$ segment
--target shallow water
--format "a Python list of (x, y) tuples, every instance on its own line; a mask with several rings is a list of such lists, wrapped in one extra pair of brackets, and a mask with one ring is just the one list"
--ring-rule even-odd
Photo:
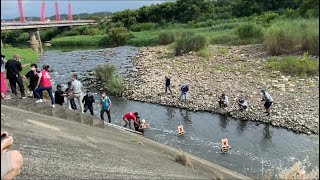
[[(292, 166), (294, 162), (301, 161), (307, 169), (312, 168), (319, 165), (319, 135), (313, 135), (295, 134), (284, 129), (276, 128), (266, 125), (253, 122), (241, 121), (224, 116), (201, 112), (192, 112), (175, 108), (133, 101), (128, 101), (122, 98), (112, 98), (112, 122), (119, 125), (122, 123), (121, 116), (128, 111), (136, 111), (151, 124), (151, 128), (145, 132), (145, 136), (158, 142), (172, 146), (217, 164), (253, 178), (260, 178), (262, 173), (274, 168), (286, 168)], [(78, 73), (80, 77), (86, 74), (95, 67), (105, 63), (113, 63), (118, 67), (121, 73), (126, 73), (134, 69), (130, 61), (130, 57), (132, 57), (139, 51), (135, 48), (131, 47), (118, 47), (113, 55), (101, 54), (101, 50), (89, 50), (65, 52), (57, 51), (46, 51), (43, 59), (39, 64), (49, 64), (53, 72), (53, 79), (56, 84), (60, 83), (65, 84), (70, 80), (71, 74)], [(220, 154), (219, 144), (221, 139), (227, 136), (232, 149), (226, 154)], [(181, 137), (177, 137), (177, 125), (182, 124), (187, 134)], [(98, 118), (100, 108), (98, 104), (95, 107), (95, 114)], [(99, 100), (99, 95), (95, 93), (95, 99)]]

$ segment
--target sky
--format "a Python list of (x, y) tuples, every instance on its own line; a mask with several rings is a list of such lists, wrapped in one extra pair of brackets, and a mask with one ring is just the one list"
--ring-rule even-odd
[[(104, 12), (108, 11), (109, 12), (114, 12), (123, 10), (128, 9), (136, 9), (145, 5), (149, 5), (163, 2), (168, 0), (135, 0), (79, 0), (71, 0), (72, 8), (72, 14), (85, 13)], [(1, 19), (9, 19), (19, 17), (18, 4), (18, 0), (1, 0)], [(41, 8), (42, 0), (23, 0), (24, 13), (26, 17), (35, 16), (40, 17), (41, 12)], [(46, 17), (50, 16), (55, 15), (55, 0), (46, 0)], [(68, 0), (58, 0), (59, 6), (60, 14), (67, 14)]]

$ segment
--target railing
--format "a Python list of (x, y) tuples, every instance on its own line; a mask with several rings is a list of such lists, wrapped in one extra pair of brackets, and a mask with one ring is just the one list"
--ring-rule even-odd
[(18, 26), (33, 25), (37, 25), (54, 24), (65, 24), (82, 23), (96, 23), (95, 20), (75, 20), (71, 21), (67, 20), (56, 21), (52, 20), (53, 21), (44, 21), (46, 22), (39, 21), (35, 21), (19, 22), (21, 21), (13, 22), (1, 22), (1, 26)]

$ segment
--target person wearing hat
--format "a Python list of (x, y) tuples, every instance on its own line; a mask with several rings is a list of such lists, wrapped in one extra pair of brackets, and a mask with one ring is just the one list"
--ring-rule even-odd
[(262, 95), (262, 100), (260, 101), (265, 101), (264, 106), (265, 110), (267, 110), (264, 112), (268, 114), (265, 116), (268, 116), (270, 115), (270, 108), (273, 102), (273, 98), (271, 96), (266, 90), (262, 89), (261, 91)]
[(223, 93), (219, 98), (219, 102), (218, 100), (219, 104), (219, 107), (227, 107), (228, 105), (228, 96), (227, 96)]
[(64, 102), (64, 95), (63, 97), (64, 92), (62, 91), (61, 86), (59, 83), (56, 87), (55, 96), (55, 104), (58, 104), (62, 106)]
[(6, 96), (5, 94), (7, 91), (7, 87), (5, 79), (5, 59), (4, 59), (5, 57), (2, 53), (1, 56), (1, 99), (10, 99), (10, 96)]
[(139, 126), (140, 126), (139, 119), (141, 118), (138, 116), (138, 112), (129, 112), (125, 114), (122, 117), (125, 122), (124, 128), (125, 126), (126, 128), (129, 124), (129, 128), (132, 129), (131, 124), (130, 122), (133, 121), (134, 123), (135, 124)]
[(20, 73), (25, 66), (29, 65), (30, 64), (21, 65), (20, 61), (20, 57), (17, 53), (16, 55), (14, 55), (13, 59), (9, 60), (8, 61), (5, 65), (5, 67), (7, 70), (7, 77), (9, 81), (12, 93), (15, 95), (17, 95), (16, 86), (17, 83), (19, 87), (21, 95), (22, 98), (26, 98), (25, 93), (25, 91), (22, 77), (21, 77)]
[(83, 98), (82, 103), (84, 103), (84, 112), (86, 113), (89, 108), (89, 110), (91, 115), (94, 115), (93, 109), (93, 105), (95, 101), (94, 97), (93, 97), (91, 92), (88, 90), (87, 89), (87, 93)]

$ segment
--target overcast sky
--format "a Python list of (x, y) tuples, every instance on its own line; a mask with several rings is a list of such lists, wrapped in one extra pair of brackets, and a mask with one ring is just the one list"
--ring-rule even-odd
[[(163, 2), (169, 0), (150, 0), (146, 1), (138, 0), (94, 0), (71, 0), (72, 8), (72, 14), (84, 13), (103, 12), (107, 11), (112, 12), (120, 11), (126, 9), (136, 9), (145, 5), (149, 5)], [(7, 19), (19, 17), (18, 4), (18, 0), (1, 0), (1, 19)], [(41, 10), (41, 6), (42, 0), (23, 0), (24, 12), (25, 16), (35, 16), (40, 17)], [(55, 0), (46, 0), (46, 15), (47, 17), (55, 15)], [(60, 14), (67, 14), (68, 12), (67, 8), (68, 4), (68, 0), (58, 0), (59, 4)]]

